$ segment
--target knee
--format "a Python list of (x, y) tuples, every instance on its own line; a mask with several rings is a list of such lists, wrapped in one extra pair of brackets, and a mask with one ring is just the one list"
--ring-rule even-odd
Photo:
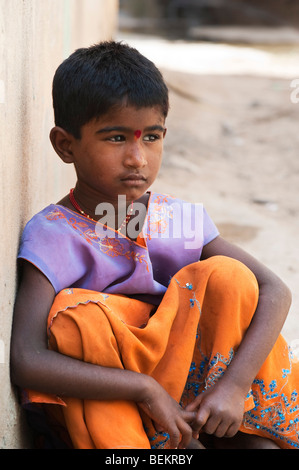
[(255, 276), (247, 266), (235, 259), (223, 256), (215, 256), (203, 261), (209, 264), (211, 269), (208, 286), (214, 293), (215, 296), (216, 293), (229, 297), (233, 296), (244, 297), (251, 300), (255, 304), (257, 303), (259, 290), (257, 281)]

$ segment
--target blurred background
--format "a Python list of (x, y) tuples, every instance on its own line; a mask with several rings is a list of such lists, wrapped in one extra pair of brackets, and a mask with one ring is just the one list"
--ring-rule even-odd
[(295, 349), (299, 349), (299, 248), (297, 243), (299, 228), (299, 102), (299, 3), (294, 0), (153, 0), (149, 1), (120, 0), (119, 22), (117, 37), (135, 47), (156, 63), (162, 71), (170, 90), (171, 104), (162, 170), (154, 188), (194, 202), (202, 202), (218, 226), (222, 236), (244, 248), (263, 262), (284, 279), (293, 292), (293, 305), (283, 332)]
[[(208, 39), (214, 40), (221, 37), (223, 31), (219, 29), (226, 26), (253, 27), (259, 27), (275, 28), (279, 27), (296, 28), (299, 24), (299, 3), (293, 0), (187, 0), (119, 0), (121, 27), (130, 26), (141, 32), (159, 32), (167, 35), (180, 36), (185, 38)], [(207, 27), (219, 27), (212, 34)]]

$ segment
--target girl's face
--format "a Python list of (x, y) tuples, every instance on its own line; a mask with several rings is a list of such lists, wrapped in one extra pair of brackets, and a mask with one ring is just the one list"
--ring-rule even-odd
[(99, 119), (91, 121), (81, 128), (81, 139), (73, 139), (72, 146), (73, 162), (75, 166), (79, 185), (84, 191), (97, 196), (97, 203), (104, 202), (110, 202), (116, 204), (119, 195), (125, 195), (128, 202), (140, 198), (152, 184), (157, 176), (161, 165), (163, 146), (163, 140), (166, 130), (164, 126), (165, 120), (159, 107), (148, 107), (137, 109), (131, 106), (123, 106), (107, 114)]

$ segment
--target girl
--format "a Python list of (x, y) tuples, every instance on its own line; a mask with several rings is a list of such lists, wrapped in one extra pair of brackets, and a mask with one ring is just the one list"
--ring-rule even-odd
[(22, 278), (15, 305), (11, 355), (12, 380), (23, 390), (23, 404), (37, 405), (66, 446), (78, 448), (202, 448), (201, 440), (207, 447), (258, 448), (290, 448), (299, 446), (297, 427), (298, 418), (297, 401), (298, 367), (280, 333), (291, 303), (290, 291), (277, 276), (245, 252), (221, 238), (216, 227), (203, 207), (149, 191), (159, 171), (166, 131), (165, 124), (169, 106), (167, 88), (160, 73), (154, 65), (134, 49), (119, 43), (107, 42), (74, 52), (57, 70), (53, 84), (55, 126), (49, 134), (53, 147), (63, 162), (74, 165), (77, 177), (76, 187), (57, 204), (52, 204), (32, 218), (24, 230), (19, 255)]

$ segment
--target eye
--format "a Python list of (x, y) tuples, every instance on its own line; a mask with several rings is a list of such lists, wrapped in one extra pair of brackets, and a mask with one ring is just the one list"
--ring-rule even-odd
[(109, 141), (118, 143), (119, 142), (124, 142), (126, 139), (124, 135), (115, 135), (110, 137), (106, 140), (110, 140)]
[(154, 142), (160, 139), (162, 137), (158, 134), (149, 134), (143, 137), (145, 138), (142, 140), (149, 142)]

